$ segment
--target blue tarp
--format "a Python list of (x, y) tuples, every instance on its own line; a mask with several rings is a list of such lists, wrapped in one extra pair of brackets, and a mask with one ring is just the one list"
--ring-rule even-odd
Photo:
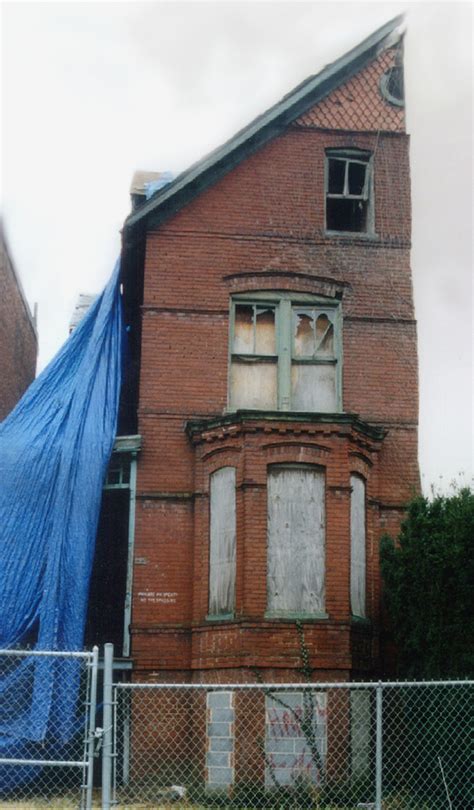
[(174, 176), (172, 172), (168, 171), (164, 171), (161, 175), (157, 180), (144, 183), (146, 200), (149, 200), (155, 193), (163, 188), (174, 180)]
[[(72, 651), (82, 649), (88, 594), (103, 483), (116, 432), (122, 368), (123, 336), (118, 262), (109, 283), (54, 359), (30, 387), (0, 429), (0, 648), (15, 648), (30, 643), (33, 649)], [(55, 739), (66, 742), (74, 731), (78, 681), (78, 667), (75, 661), (27, 658), (0, 679), (0, 757), (21, 757), (31, 744), (47, 740), (54, 725)], [(8, 765), (0, 768), (0, 788), (6, 788), (17, 780)]]

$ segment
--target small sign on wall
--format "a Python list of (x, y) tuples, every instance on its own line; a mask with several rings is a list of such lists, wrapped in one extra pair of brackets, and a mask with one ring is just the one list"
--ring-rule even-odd
[(165, 604), (172, 604), (176, 603), (178, 594), (177, 592), (163, 592), (147, 591), (143, 591), (138, 593), (138, 598), (140, 603)]

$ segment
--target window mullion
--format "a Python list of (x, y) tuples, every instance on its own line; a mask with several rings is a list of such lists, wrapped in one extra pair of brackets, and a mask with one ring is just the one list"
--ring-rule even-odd
[(346, 197), (349, 195), (349, 162), (347, 159), (345, 162), (344, 184), (343, 196)]
[(281, 300), (278, 309), (278, 405), (279, 410), (287, 411), (291, 409), (291, 377), (292, 333), (292, 309), (290, 300)]
[(368, 194), (369, 172), (369, 164), (366, 164), (365, 171), (364, 183), (363, 187), (361, 191), (361, 197), (365, 202), (368, 198)]
[(252, 354), (256, 354), (256, 347), (257, 343), (256, 336), (256, 330), (257, 320), (256, 322), (257, 314), (257, 306), (255, 303), (253, 306), (253, 318), (252, 329), (253, 339)]

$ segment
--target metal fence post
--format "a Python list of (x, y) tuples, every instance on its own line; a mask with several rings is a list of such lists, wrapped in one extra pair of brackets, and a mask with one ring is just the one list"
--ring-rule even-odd
[(375, 810), (382, 810), (382, 773), (383, 729), (383, 684), (379, 681), (376, 687), (376, 733), (375, 756)]
[(107, 643), (104, 647), (104, 673), (103, 696), (103, 734), (102, 757), (102, 810), (110, 810), (111, 804), (112, 757), (113, 740), (112, 729), (113, 687), (113, 653), (114, 649), (113, 644)]
[(86, 810), (91, 810), (92, 806), (93, 777), (94, 765), (94, 756), (96, 717), (97, 695), (98, 661), (98, 647), (94, 646), (92, 652), (92, 659), (89, 665), (91, 668), (90, 693), (88, 696), (89, 706), (88, 738), (87, 751), (87, 771), (86, 794)]

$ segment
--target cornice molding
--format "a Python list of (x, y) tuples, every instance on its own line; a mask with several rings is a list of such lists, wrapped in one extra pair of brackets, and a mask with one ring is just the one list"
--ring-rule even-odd
[(293, 412), (241, 410), (208, 419), (188, 420), (185, 425), (186, 433), (194, 445), (234, 437), (239, 434), (262, 432), (268, 434), (295, 434), (324, 435), (337, 434), (343, 436), (358, 434), (361, 438), (377, 444), (383, 440), (387, 432), (383, 427), (370, 424), (360, 419), (357, 414), (342, 413), (299, 413)]

